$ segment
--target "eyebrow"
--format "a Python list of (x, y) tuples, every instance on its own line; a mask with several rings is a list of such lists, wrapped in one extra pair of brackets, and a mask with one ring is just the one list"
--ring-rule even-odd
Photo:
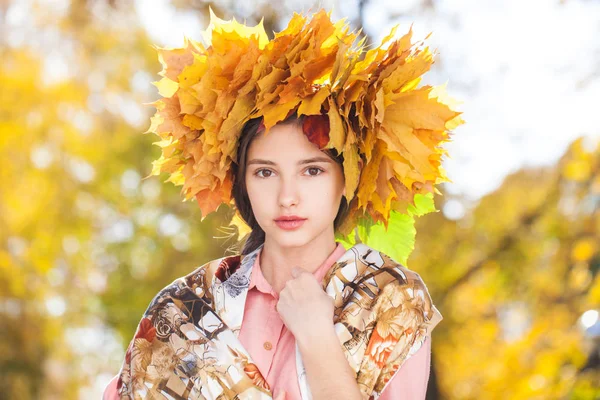
[[(298, 164), (301, 165), (320, 162), (324, 162), (331, 163), (332, 161), (330, 158), (326, 157), (313, 157), (311, 158), (299, 161)], [(278, 165), (274, 162), (269, 160), (261, 159), (254, 159), (249, 161), (248, 161), (247, 165), (257, 164), (276, 165)]]

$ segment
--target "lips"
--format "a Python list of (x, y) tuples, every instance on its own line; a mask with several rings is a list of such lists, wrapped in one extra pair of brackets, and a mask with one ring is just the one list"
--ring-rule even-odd
[(295, 216), (282, 216), (275, 220), (276, 225), (282, 229), (287, 230), (292, 230), (297, 229), (302, 226), (306, 219), (301, 217)]
[(291, 216), (282, 216), (275, 219), (276, 222), (281, 221), (287, 221), (300, 220), (304, 220), (307, 218), (303, 218), (298, 216), (293, 215)]

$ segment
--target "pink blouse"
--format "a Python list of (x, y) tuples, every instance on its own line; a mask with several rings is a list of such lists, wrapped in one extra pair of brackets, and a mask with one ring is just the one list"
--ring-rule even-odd
[[(238, 338), (250, 355), (269, 385), (275, 398), (282, 390), (286, 392), (286, 400), (301, 400), (301, 396), (296, 373), (295, 352), (295, 337), (287, 330), (276, 309), (278, 295), (263, 276), (259, 263), (260, 251), (252, 270), (243, 319)], [(406, 399), (425, 399), (430, 370), (431, 338), (428, 336), (420, 349), (402, 365), (400, 369), (392, 378), (379, 398), (381, 400)], [(339, 242), (336, 248), (313, 274), (318, 281), (322, 280), (329, 269), (345, 252), (343, 245)], [(118, 399), (117, 388), (118, 375), (105, 388), (103, 400)]]

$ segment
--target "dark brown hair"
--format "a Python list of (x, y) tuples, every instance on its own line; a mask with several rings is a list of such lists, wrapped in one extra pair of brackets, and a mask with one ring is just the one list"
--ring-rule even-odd
[[(237, 151), (236, 162), (232, 164), (233, 180), (232, 195), (236, 207), (242, 218), (251, 228), (251, 232), (242, 247), (241, 254), (245, 255), (257, 249), (265, 241), (265, 233), (259, 225), (255, 218), (247, 192), (246, 181), (245, 183), (247, 153), (251, 143), (256, 137), (263, 118), (256, 118), (248, 121), (244, 126), (242, 130)], [(348, 213), (348, 203), (345, 195), (342, 197), (338, 211), (334, 221), (334, 229), (336, 231)], [(326, 149), (322, 151), (340, 165), (343, 165), (343, 155), (339, 154), (333, 149)], [(303, 120), (303, 116), (298, 117), (296, 113), (279, 124), (292, 124), (302, 127)]]

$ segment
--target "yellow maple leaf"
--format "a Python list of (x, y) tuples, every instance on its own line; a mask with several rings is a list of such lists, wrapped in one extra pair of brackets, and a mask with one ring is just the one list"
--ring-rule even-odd
[(184, 38), (184, 44), (183, 48), (161, 48), (157, 46), (154, 46), (158, 53), (158, 59), (164, 69), (158, 74), (175, 81), (184, 68), (192, 63), (194, 59), (193, 53), (203, 53), (204, 51), (203, 46), (186, 38)]
[(317, 115), (321, 113), (321, 108), (326, 99), (330, 96), (331, 92), (328, 86), (323, 86), (317, 90), (317, 92), (312, 95), (302, 100), (300, 105), (298, 109), (298, 114), (303, 115)]
[(344, 123), (339, 113), (337, 106), (334, 101), (330, 96), (329, 99), (329, 109), (328, 114), (330, 125), (330, 140), (326, 148), (334, 148), (340, 153), (342, 152), (344, 144), (346, 139), (346, 135)]
[(164, 97), (172, 97), (175, 93), (179, 87), (178, 83), (168, 78), (164, 77), (160, 81), (156, 82), (152, 82), (158, 89), (160, 95)]

